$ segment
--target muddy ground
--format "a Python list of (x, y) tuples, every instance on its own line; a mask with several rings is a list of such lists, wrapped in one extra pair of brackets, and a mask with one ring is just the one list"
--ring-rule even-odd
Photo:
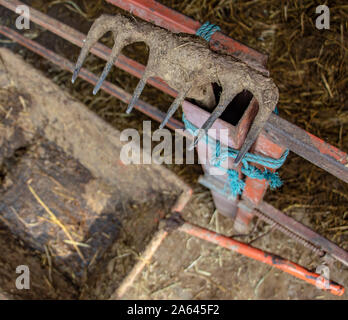
[[(208, 20), (221, 26), (223, 31), (234, 38), (270, 55), (269, 64), (271, 75), (280, 89), (280, 115), (310, 131), (347, 152), (347, 77), (347, 8), (343, 1), (330, 1), (332, 27), (331, 31), (324, 33), (315, 29), (313, 24), (316, 1), (249, 1), (207, 1), (203, 4), (199, 1), (164, 1), (167, 5), (202, 22)], [(145, 269), (125, 298), (149, 299), (332, 299), (336, 298), (275, 269), (202, 241), (175, 232), (164, 241), (152, 262)], [(280, 172), (285, 184), (281, 190), (268, 193), (267, 200), (295, 218), (323, 234), (344, 248), (348, 248), (347, 212), (348, 194), (347, 185), (292, 154)], [(274, 253), (314, 271), (320, 261), (309, 251), (282, 234), (261, 223), (257, 224), (249, 236), (236, 235), (232, 228), (233, 223), (216, 212), (209, 191), (196, 183), (201, 171), (199, 166), (173, 166), (169, 167), (194, 189), (194, 194), (190, 203), (184, 212), (185, 218), (190, 221)], [(120, 130), (133, 127), (141, 131), (142, 121), (149, 119), (137, 112), (129, 116), (124, 115), (125, 105), (103, 93), (96, 97), (92, 96), (92, 86), (80, 80), (73, 87), (70, 83), (71, 75), (15, 44), (4, 40), (3, 45), (18, 53), (61, 87), (83, 102), (105, 120)], [(81, 11), (68, 4), (38, 1), (29, 1), (36, 8), (86, 33), (92, 21), (103, 12), (117, 12), (101, 0), (92, 4), (85, 1), (74, 1)], [(75, 61), (80, 50), (34, 25), (25, 35), (47, 46), (56, 52)], [(166, 111), (172, 99), (147, 86), (141, 98)], [(137, 80), (117, 69), (107, 78), (130, 92), (134, 90)], [(336, 262), (330, 269), (332, 279), (344, 285), (348, 284), (348, 269)], [(141, 62), (146, 64), (147, 54), (143, 45), (129, 47), (125, 53)], [(90, 56), (86, 66), (94, 72), (100, 73), (104, 65), (103, 61)], [(8, 10), (1, 10), (1, 22), (12, 26), (14, 16)], [(106, 37), (103, 42), (110, 45), (110, 39)], [(347, 299), (346, 293), (341, 299)]]

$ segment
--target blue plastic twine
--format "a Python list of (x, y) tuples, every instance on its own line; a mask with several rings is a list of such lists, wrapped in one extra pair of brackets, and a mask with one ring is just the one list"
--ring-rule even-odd
[[(241, 172), (246, 176), (255, 179), (268, 181), (271, 189), (277, 188), (281, 186), (282, 182), (277, 172), (271, 172), (268, 168), (273, 169), (277, 169), (282, 166), (288, 156), (289, 150), (287, 149), (279, 159), (275, 159), (265, 156), (247, 153), (242, 160), (242, 165)], [(236, 170), (223, 168), (221, 164), (229, 158), (236, 158), (239, 151), (230, 147), (221, 147), (220, 141), (216, 141), (207, 135), (205, 135), (205, 140), (207, 144), (215, 145), (215, 153), (211, 160), (211, 164), (228, 175), (228, 178), (223, 191), (227, 194), (227, 187), (229, 187), (230, 192), (234, 197), (243, 192), (245, 186), (245, 182), (239, 178), (239, 174)], [(186, 119), (183, 113), (183, 120), (186, 130), (195, 136), (198, 131), (198, 128), (194, 126), (191, 122)], [(263, 166), (265, 170), (260, 170), (249, 163), (256, 163)]]
[[(241, 171), (244, 175), (254, 179), (264, 180), (268, 181), (271, 189), (279, 188), (283, 184), (278, 173), (270, 171), (266, 168), (277, 169), (282, 166), (288, 156), (289, 150), (287, 149), (279, 159), (275, 159), (255, 154), (247, 153), (242, 160), (242, 166)], [(212, 158), (211, 162), (213, 166), (227, 173), (228, 178), (224, 188), (224, 193), (227, 193), (226, 187), (229, 186), (230, 192), (234, 197), (243, 192), (245, 186), (245, 182), (239, 178), (239, 174), (236, 170), (223, 168), (221, 164), (229, 158), (236, 158), (239, 151), (230, 147), (225, 148), (221, 148), (220, 141), (215, 141), (207, 135), (205, 140), (207, 144), (215, 144), (215, 154)], [(213, 34), (217, 31), (221, 30), (219, 26), (206, 22), (197, 30), (196, 35), (201, 37), (209, 42)], [(196, 135), (198, 128), (188, 121), (183, 114), (183, 120), (185, 127), (192, 135)], [(263, 166), (265, 170), (261, 170), (250, 164), (251, 162), (259, 164)], [(276, 108), (273, 113), (278, 114), (278, 109)]]
[(206, 22), (196, 31), (196, 35), (201, 37), (207, 41), (209, 42), (212, 36), (216, 31), (220, 31), (221, 30), (219, 26), (212, 24), (209, 23), (211, 22)]

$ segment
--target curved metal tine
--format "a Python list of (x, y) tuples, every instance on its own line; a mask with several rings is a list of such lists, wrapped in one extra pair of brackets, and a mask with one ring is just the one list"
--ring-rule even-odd
[(198, 143), (203, 136), (204, 136), (214, 123), (220, 116), (225, 110), (229, 103), (229, 101), (233, 101), (233, 97), (232, 99), (223, 99), (223, 101), (220, 101), (218, 105), (211, 114), (210, 116), (203, 125), (199, 131), (198, 135), (195, 138), (193, 142), (188, 148), (188, 150), (193, 150), (193, 149)]
[(101, 19), (97, 19), (93, 24), (90, 30), (87, 35), (87, 37), (84, 44), (82, 48), (75, 67), (72, 78), (72, 83), (74, 83), (77, 78), (84, 61), (86, 58), (90, 50), (106, 32), (111, 31), (112, 26), (107, 27), (106, 28), (104, 23), (100, 23), (103, 21)]
[(258, 113), (253, 121), (253, 122), (245, 140), (237, 156), (234, 161), (233, 165), (234, 165), (236, 168), (254, 143), (258, 137), (259, 134), (265, 125), (269, 117), (273, 111), (268, 109), (261, 109), (259, 106), (259, 110)]
[(139, 82), (129, 103), (127, 108), (126, 113), (128, 114), (132, 111), (134, 106), (139, 98), (146, 84), (146, 82), (149, 77), (149, 76), (144, 74), (140, 81)]
[(155, 50), (153, 52), (150, 48), (150, 53), (148, 59), (147, 65), (142, 77), (137, 85), (136, 89), (135, 89), (132, 97), (128, 105), (126, 112), (128, 114), (133, 110), (134, 106), (139, 98), (146, 84), (147, 79), (151, 77), (153, 75), (153, 71), (156, 67), (154, 58), (153, 57), (159, 56), (158, 55)]
[(174, 114), (179, 107), (181, 105), (189, 91), (192, 87), (192, 85), (190, 85), (184, 90), (178, 93), (177, 97), (175, 99), (171, 105), (164, 119), (158, 128), (163, 129), (169, 120)]
[(96, 95), (102, 85), (103, 82), (107, 76), (111, 69), (115, 63), (123, 47), (123, 44), (121, 43), (117, 43), (116, 45), (116, 37), (115, 39), (115, 44), (112, 50), (112, 52), (110, 56), (98, 81), (93, 90), (93, 94)]

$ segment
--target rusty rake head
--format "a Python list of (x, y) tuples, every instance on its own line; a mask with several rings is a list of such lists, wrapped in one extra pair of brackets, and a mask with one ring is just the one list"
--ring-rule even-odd
[[(108, 31), (112, 31), (114, 35), (114, 46), (101, 75), (92, 93), (97, 93), (106, 77), (115, 63), (123, 47), (135, 42), (145, 42), (150, 48), (148, 63), (143, 75), (138, 84), (128, 105), (126, 112), (130, 114), (150, 77), (156, 76), (165, 80), (178, 94), (173, 102), (159, 128), (163, 128), (174, 114), (187, 96), (198, 100), (203, 93), (196, 89), (203, 86), (211, 87), (211, 83), (220, 83), (222, 87), (219, 103), (201, 129), (189, 148), (193, 149), (224, 111), (228, 105), (238, 93), (245, 89), (250, 91), (255, 97), (259, 104), (259, 111), (255, 118), (244, 143), (234, 163), (238, 165), (255, 140), (262, 129), (270, 114), (274, 109), (278, 99), (278, 90), (271, 80), (242, 63), (238, 62), (227, 56), (223, 56), (211, 51), (207, 45), (200, 42), (197, 37), (177, 35), (148, 23), (135, 21), (121, 15), (113, 16), (103, 15), (95, 21), (90, 30), (79, 57), (72, 78), (72, 83), (76, 80), (84, 61), (93, 45)], [(210, 95), (209, 99), (212, 101), (213, 90), (203, 90)]]

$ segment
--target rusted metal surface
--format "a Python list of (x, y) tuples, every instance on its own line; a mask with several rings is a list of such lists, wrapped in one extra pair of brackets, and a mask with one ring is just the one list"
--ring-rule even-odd
[[(173, 32), (179, 32), (191, 34), (195, 34), (202, 24), (153, 0), (129, 0), (125, 1), (121, 0), (108, 0), (106, 1), (121, 8), (143, 19), (156, 25), (167, 29)], [(219, 32), (213, 34), (210, 44), (211, 42), (212, 49), (228, 52), (251, 66), (267, 75), (269, 71), (265, 68), (267, 61), (267, 56)]]
[[(265, 180), (254, 179), (246, 176), (245, 181), (245, 186), (241, 198), (248, 201), (254, 205), (256, 205), (261, 202), (266, 192), (268, 187), (268, 182), (264, 179)], [(238, 206), (236, 217), (234, 225), (235, 229), (240, 233), (244, 233), (248, 232), (254, 215), (253, 211), (248, 210), (247, 208), (243, 208), (242, 206)], [(258, 144), (254, 145), (254, 150), (262, 154), (272, 157), (276, 158), (280, 158), (285, 149), (277, 147), (275, 148), (268, 147), (267, 151), (261, 152), (257, 149)], [(262, 171), (264, 168), (257, 164), (253, 164)], [(268, 170), (274, 171), (272, 168)]]
[(322, 289), (326, 290), (335, 295), (340, 296), (344, 294), (344, 287), (331, 281), (327, 283), (327, 288), (325, 288), (324, 282), (320, 280), (320, 275), (309, 271), (302, 267), (292, 262), (275, 255), (250, 246), (241, 242), (235, 240), (216, 233), (212, 231), (187, 223), (184, 223), (178, 230), (188, 234), (215, 244), (253, 259), (272, 266), (292, 275), (297, 278), (303, 280), (312, 285), (322, 284)]
[(317, 137), (281, 118), (275, 115), (271, 115), (265, 127), (264, 131), (269, 134), (270, 138), (276, 143), (284, 146), (300, 156), (328, 172), (347, 183), (348, 183), (348, 154), (336, 148)]
[(259, 218), (276, 229), (280, 231), (284, 234), (293, 239), (312, 251), (321, 257), (325, 256), (325, 252), (321, 249), (315, 246), (311, 243), (288, 229), (280, 224), (276, 222), (272, 219), (270, 218), (266, 215), (257, 210), (253, 210), (254, 214)]
[(256, 209), (260, 211), (265, 215), (277, 223), (285, 227), (293, 233), (304, 239), (329, 254), (336, 259), (341, 262), (348, 267), (348, 252), (342, 249), (332, 242), (313, 231), (309, 228), (302, 224), (270, 205), (265, 202), (260, 202)]
[[(244, 113), (242, 117), (236, 126), (234, 126), (227, 122), (221, 119), (216, 120), (211, 128), (216, 130), (216, 134), (213, 138), (221, 141), (222, 144), (230, 146), (238, 150), (242, 145), (245, 138), (250, 125), (250, 123), (255, 116), (254, 109), (251, 105)], [(206, 122), (209, 117), (210, 113), (197, 106), (190, 102), (184, 101), (182, 105), (183, 110), (187, 119), (194, 125), (199, 128)], [(227, 129), (229, 134), (228, 135), (220, 135), (220, 130), (224, 130), (222, 129)]]

